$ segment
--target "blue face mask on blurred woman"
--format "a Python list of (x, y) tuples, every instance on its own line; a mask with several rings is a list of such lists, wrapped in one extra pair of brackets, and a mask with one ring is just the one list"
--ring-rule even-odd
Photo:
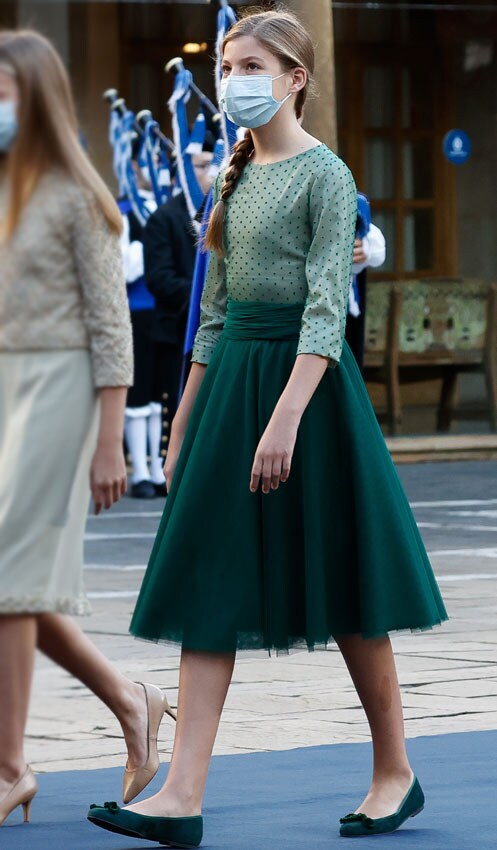
[(219, 103), (231, 121), (239, 126), (252, 129), (262, 126), (270, 121), (292, 93), (288, 94), (283, 100), (279, 101), (274, 98), (272, 88), (273, 81), (287, 75), (284, 73), (274, 77), (265, 74), (243, 75), (239, 76), (231, 75), (222, 79)]
[(16, 107), (14, 101), (0, 101), (0, 153), (4, 153), (8, 152), (17, 134), (18, 128), (18, 124), (16, 111)]

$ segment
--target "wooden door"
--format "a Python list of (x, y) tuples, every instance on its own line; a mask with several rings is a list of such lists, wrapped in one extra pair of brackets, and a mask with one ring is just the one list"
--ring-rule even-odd
[(339, 151), (352, 169), (359, 189), (365, 192), (371, 200), (374, 221), (384, 232), (387, 243), (387, 261), (375, 276), (384, 279), (396, 279), (455, 275), (457, 264), (455, 238), (455, 191), (453, 175), (442, 153), (442, 138), (450, 123), (450, 100), (444, 80), (443, 63), (438, 61), (435, 45), (352, 45), (341, 45), (337, 53), (337, 75)]

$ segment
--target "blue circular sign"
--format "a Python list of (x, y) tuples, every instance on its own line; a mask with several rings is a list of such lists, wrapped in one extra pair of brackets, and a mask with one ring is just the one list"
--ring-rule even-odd
[(446, 134), (443, 140), (443, 151), (448, 161), (454, 164), (462, 164), (466, 162), (471, 153), (471, 142), (469, 137), (465, 131), (457, 129), (453, 129)]

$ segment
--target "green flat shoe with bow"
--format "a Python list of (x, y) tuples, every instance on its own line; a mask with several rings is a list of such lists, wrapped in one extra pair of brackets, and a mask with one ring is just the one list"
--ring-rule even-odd
[(114, 802), (105, 802), (102, 807), (92, 803), (87, 817), (89, 821), (106, 830), (132, 837), (150, 840), (171, 847), (188, 849), (198, 847), (201, 843), (203, 831), (203, 820), (201, 816), (184, 817), (176, 818), (147, 816), (121, 808)]
[(386, 817), (374, 819), (368, 817), (362, 813), (350, 813), (340, 820), (340, 836), (345, 837), (359, 837), (377, 834), (391, 833), (398, 829), (409, 817), (414, 817), (424, 808), (425, 798), (418, 780), (415, 776), (411, 787), (396, 812)]

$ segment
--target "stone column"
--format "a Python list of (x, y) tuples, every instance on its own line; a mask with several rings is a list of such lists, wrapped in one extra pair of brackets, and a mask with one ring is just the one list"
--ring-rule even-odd
[(18, 5), (17, 25), (21, 27), (34, 28), (38, 30), (51, 40), (67, 67), (69, 59), (68, 0), (61, 2), (40, 2), (40, 0), (19, 0)]
[[(111, 150), (107, 139), (109, 114), (108, 106), (102, 99), (102, 93), (107, 88), (119, 86), (119, 61), (120, 53), (118, 4), (114, 2), (104, 3), (73, 3), (68, 0), (17, 0), (17, 26), (34, 27), (51, 39), (68, 69), (75, 98), (81, 130), (97, 169), (114, 189)], [(8, 23), (4, 11), (4, 0), (0, 0), (0, 25)], [(7, 0), (5, 10), (13, 4)]]
[(334, 43), (333, 31), (332, 0), (286, 0), (286, 5), (296, 13), (310, 32), (316, 49), (316, 60), (315, 79), (318, 93), (306, 105), (304, 125), (308, 131), (330, 146), (333, 150), (337, 150), (336, 97), (335, 90)]
[(116, 186), (112, 169), (112, 154), (108, 139), (109, 106), (102, 98), (104, 90), (114, 87), (119, 88), (120, 45), (119, 32), (119, 11), (117, 3), (78, 3), (72, 6), (70, 19), (71, 51), (70, 71), (82, 130), (91, 158), (99, 172), (115, 191)]

